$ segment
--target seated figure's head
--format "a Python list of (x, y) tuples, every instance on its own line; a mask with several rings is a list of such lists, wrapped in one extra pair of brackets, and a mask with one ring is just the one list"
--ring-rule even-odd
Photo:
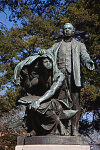
[(43, 61), (43, 65), (45, 68), (50, 70), (51, 68), (52, 70), (52, 63), (50, 59), (48, 58), (44, 58)]
[(63, 30), (64, 36), (69, 37), (70, 37), (74, 34), (75, 30), (72, 24), (70, 23), (65, 23)]

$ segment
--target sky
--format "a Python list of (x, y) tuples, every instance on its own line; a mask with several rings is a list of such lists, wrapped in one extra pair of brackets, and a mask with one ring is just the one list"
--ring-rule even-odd
[(9, 19), (10, 12), (7, 8), (5, 14), (4, 12), (0, 12), (0, 26), (2, 24), (9, 29), (13, 26), (13, 22), (10, 22)]
[[(0, 26), (3, 25), (9, 30), (10, 28), (15, 27), (14, 22), (9, 21), (9, 18), (10, 12), (8, 8), (7, 9), (6, 7), (5, 12), (2, 12), (1, 10), (0, 15)], [(0, 95), (1, 95), (5, 94), (6, 89), (6, 85), (5, 84), (5, 89), (1, 91), (0, 90)], [(19, 21), (18, 20), (16, 24), (20, 27), (21, 27), (21, 22)], [(7, 84), (8, 87), (12, 86), (10, 85), (12, 84)], [(1, 72), (0, 75), (2, 75)]]
[[(11, 12), (10, 11), (7, 7), (5, 10), (5, 12), (2, 12), (1, 10), (0, 15), (0, 25), (2, 25), (3, 24), (8, 30), (13, 27), (15, 27), (14, 22), (12, 21), (13, 22), (9, 21), (9, 16)], [(21, 27), (21, 21), (19, 19), (16, 24), (19, 26), (17, 27)]]

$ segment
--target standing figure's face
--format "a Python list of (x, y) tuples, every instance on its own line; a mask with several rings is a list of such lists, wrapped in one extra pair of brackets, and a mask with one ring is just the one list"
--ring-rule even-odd
[(74, 30), (72, 25), (70, 24), (65, 24), (64, 27), (64, 31), (63, 29), (64, 34), (66, 37), (70, 37), (74, 34)]
[(43, 66), (47, 69), (52, 69), (52, 63), (48, 58), (44, 58), (43, 61)]

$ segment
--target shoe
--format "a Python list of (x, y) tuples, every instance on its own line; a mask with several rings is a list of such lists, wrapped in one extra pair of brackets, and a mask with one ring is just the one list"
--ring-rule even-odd
[(76, 136), (81, 136), (81, 135), (75, 128), (73, 131), (73, 134), (71, 135)]

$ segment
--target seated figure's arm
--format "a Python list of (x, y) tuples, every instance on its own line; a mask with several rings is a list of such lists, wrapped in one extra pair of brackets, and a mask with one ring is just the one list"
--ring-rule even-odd
[(58, 77), (57, 80), (58, 81), (55, 81), (47, 92), (38, 100), (40, 103), (52, 97), (55, 93), (62, 85), (65, 78), (63, 74), (60, 74), (62, 75)]
[(27, 68), (23, 68), (21, 71), (22, 79), (21, 86), (25, 88), (26, 89), (31, 88), (33, 86), (37, 85), (39, 81), (38, 82), (38, 78), (33, 78), (35, 79), (30, 80), (29, 75)]
[(52, 97), (55, 93), (62, 85), (65, 78), (64, 74), (62, 73), (57, 77), (56, 81), (54, 81), (52, 85), (48, 91), (39, 99), (38, 98), (38, 102), (37, 100), (36, 102), (31, 104), (30, 107), (31, 108), (37, 109), (40, 105), (40, 103), (41, 103)]

